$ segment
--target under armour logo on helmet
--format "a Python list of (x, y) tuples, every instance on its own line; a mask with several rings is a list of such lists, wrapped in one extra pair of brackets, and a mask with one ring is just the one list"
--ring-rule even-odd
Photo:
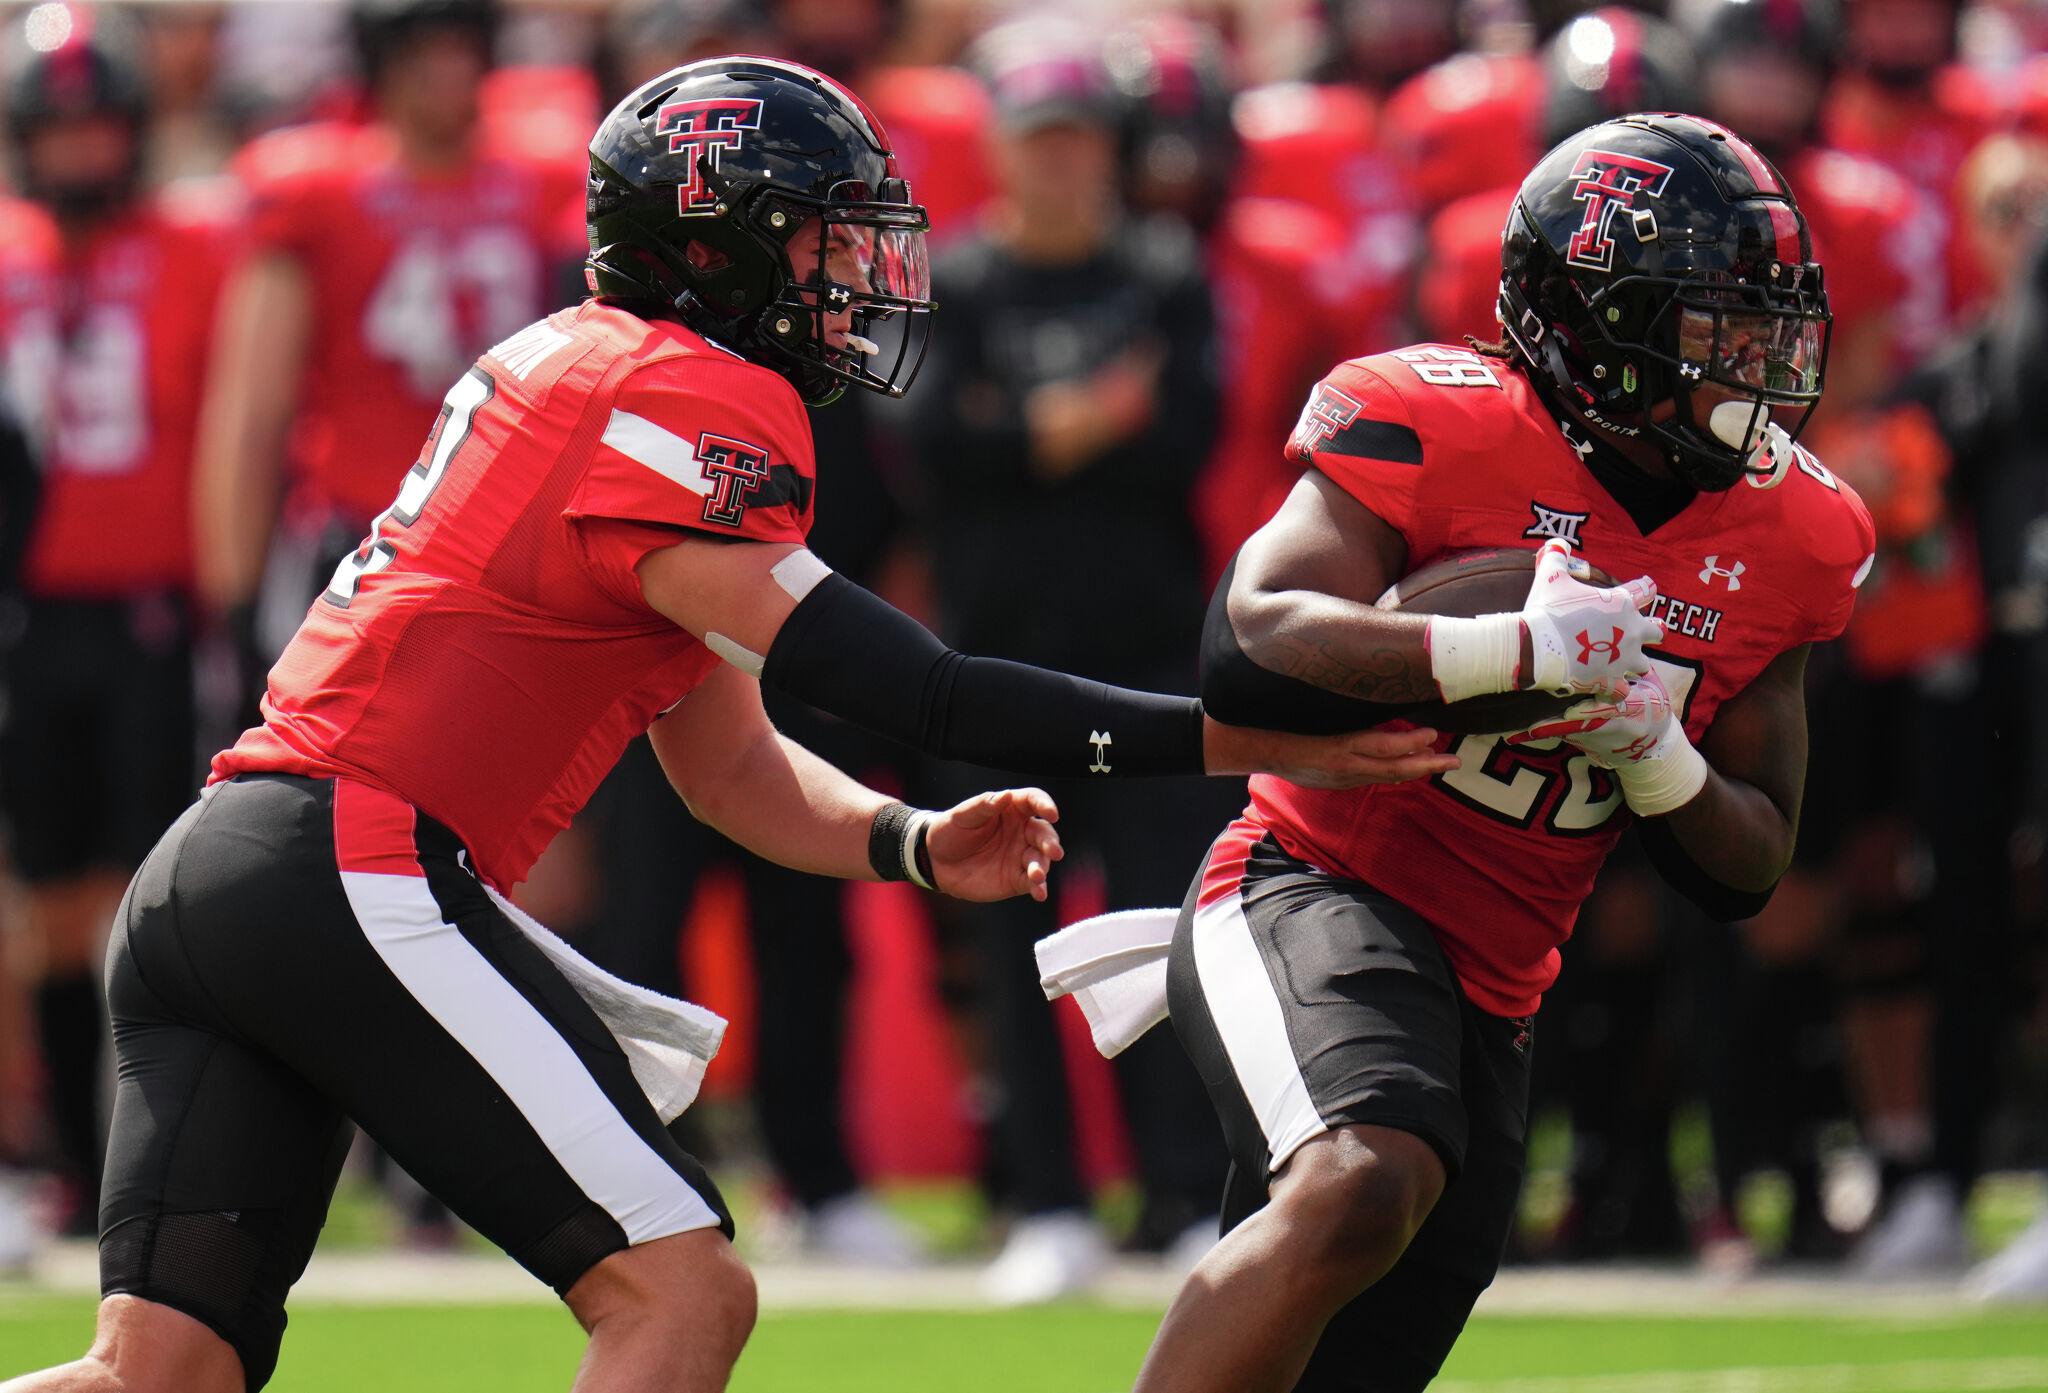
[(1577, 637), (1581, 650), (1578, 660), (1582, 665), (1590, 662), (1593, 655), (1598, 652), (1606, 663), (1613, 664), (1619, 660), (1621, 642), (1624, 636), (1624, 629), (1614, 626), (1611, 639), (1595, 640), (1590, 637), (1589, 631), (1583, 630)]
[(1697, 577), (1701, 582), (1710, 586), (1716, 577), (1723, 579), (1728, 590), (1735, 591), (1742, 588), (1740, 577), (1746, 569), (1745, 564), (1738, 560), (1729, 568), (1720, 567), (1718, 553), (1704, 558), (1704, 566)]
[(1638, 193), (1653, 199), (1661, 195), (1673, 171), (1673, 167), (1635, 156), (1594, 149), (1583, 151), (1572, 171), (1574, 200), (1587, 204), (1583, 222), (1568, 240), (1567, 259), (1571, 264), (1605, 272), (1611, 268), (1614, 242), (1609, 232), (1617, 209), (1630, 208), (1631, 226), (1638, 240), (1651, 241), (1658, 235), (1654, 215), (1649, 209), (1633, 207)]
[(657, 112), (655, 134), (670, 136), (669, 153), (687, 155), (687, 178), (678, 185), (678, 210), (684, 213), (715, 203), (717, 198), (704, 179), (703, 165), (715, 172), (721, 168), (721, 151), (740, 148), (742, 131), (759, 130), (763, 105), (762, 99), (729, 97), (687, 100), (665, 104)]

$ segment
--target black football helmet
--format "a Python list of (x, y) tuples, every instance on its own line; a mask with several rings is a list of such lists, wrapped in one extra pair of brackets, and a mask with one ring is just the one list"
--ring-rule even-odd
[(127, 166), (112, 179), (55, 176), (31, 169), (24, 158), (16, 160), (23, 194), (69, 216), (93, 216), (128, 201), (139, 185), (143, 155), (142, 133), (149, 116), (150, 94), (140, 36), (131, 20), (119, 12), (80, 4), (46, 3), (31, 8), (10, 25), (5, 44), (4, 102), (9, 133), (17, 152), (37, 129), (54, 121), (108, 113), (129, 122), (135, 136)]
[[(628, 95), (605, 119), (589, 146), (587, 285), (594, 296), (654, 301), (712, 340), (787, 377), (810, 405), (827, 404), (852, 383), (897, 398), (908, 389), (924, 357), (933, 306), (925, 241), (929, 218), (900, 177), (880, 124), (849, 91), (813, 69), (775, 59), (748, 56), (708, 59), (672, 70)], [(827, 320), (850, 313), (851, 331), (838, 331)]]
[[(1840, 39), (1839, 11), (1832, 0), (1701, 0), (1686, 10), (1686, 26), (1701, 60), (1704, 90), (1700, 107), (1673, 104), (1683, 110), (1704, 110), (1712, 117), (1736, 122), (1751, 142), (1776, 163), (1819, 141), (1823, 96), (1836, 71)], [(1768, 86), (1769, 109), (1761, 111), (1740, 85), (1732, 89), (1715, 83), (1716, 75), (1736, 74)], [(1785, 82), (1785, 64), (1803, 75), (1804, 81)]]
[(1103, 59), (1124, 106), (1119, 135), (1119, 154), (1128, 198), (1141, 211), (1171, 211), (1203, 229), (1214, 224), (1222, 214), (1242, 150), (1231, 112), (1237, 89), (1222, 38), (1213, 28), (1183, 16), (1154, 13), (1109, 37)]
[[(1582, 130), (1549, 152), (1523, 182), (1504, 229), (1499, 314), (1509, 343), (1531, 368), (1533, 379), (1565, 413), (1603, 432), (1650, 441), (1681, 479), (1704, 491), (1726, 490), (1751, 472), (1765, 472), (1766, 427), (1774, 425), (1795, 437), (1821, 394), (1830, 324), (1821, 266), (1814, 260), (1807, 224), (1783, 178), (1755, 149), (1724, 127), (1687, 115), (1638, 113)], [(1710, 385), (1717, 400), (1704, 410), (1698, 394)]]
[(1696, 68), (1693, 46), (1682, 32), (1660, 19), (1624, 6), (1605, 6), (1571, 20), (1546, 46), (1543, 56), (1545, 83), (1544, 144), (1553, 144), (1590, 125), (1639, 111), (1683, 111), (1697, 109)]
[(417, 34), (438, 30), (453, 30), (473, 36), (488, 59), (492, 52), (500, 16), (496, 0), (353, 0), (348, 16), (361, 74), (373, 88), (391, 56), (405, 49)]

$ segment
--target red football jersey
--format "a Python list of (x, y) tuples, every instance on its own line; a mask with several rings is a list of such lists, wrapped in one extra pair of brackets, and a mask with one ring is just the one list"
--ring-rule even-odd
[(700, 642), (646, 605), (633, 569), (648, 552), (676, 542), (678, 528), (749, 540), (803, 542), (811, 525), (814, 469), (809, 423), (795, 390), (777, 374), (739, 359), (674, 323), (651, 323), (593, 301), (532, 325), (492, 348), (450, 391), (420, 457), (359, 551), (345, 561), (270, 674), (262, 724), (213, 761), (214, 780), (252, 769), (352, 777), (384, 788), (455, 830), (488, 880), (509, 889), (582, 805), (634, 736), (701, 682), (717, 660)]
[(1383, 110), (1383, 144), (1407, 170), (1424, 211), (1434, 211), (1471, 192), (1500, 184), (1517, 186), (1544, 153), (1537, 139), (1542, 128), (1545, 85), (1541, 64), (1530, 54), (1461, 53), (1409, 79), (1390, 95)]
[(1859, 73), (1844, 73), (1834, 82), (1823, 110), (1822, 129), (1826, 145), (1884, 164), (1925, 196), (1921, 208), (1925, 224), (1912, 273), (1916, 279), (1938, 282), (1944, 319), (1923, 334), (1927, 347), (1940, 340), (1982, 290), (1981, 274), (1964, 239), (1956, 235), (1962, 220), (1956, 176), (1967, 156), (1991, 128), (1979, 104), (1955, 99), (1960, 82), (1937, 82), (1932, 100), (1901, 100)]
[[(1875, 545), (1871, 522), (1860, 500), (1803, 449), (1772, 485), (1702, 495), (1647, 535), (1595, 478), (1562, 428), (1517, 369), (1458, 347), (1425, 345), (1342, 364), (1317, 387), (1288, 446), (1402, 533), (1411, 570), (1450, 553), (1475, 548), (1532, 548), (1557, 535), (1615, 578), (1654, 577), (1667, 636), (1655, 658), (1697, 742), (1720, 707), (1787, 649), (1841, 632)], [(1472, 1002), (1497, 1016), (1529, 1015), (1557, 973), (1559, 947), (1629, 814), (1612, 776), (1562, 741), (1510, 748), (1497, 736), (1451, 737), (1463, 768), (1427, 781), (1336, 791), (1306, 790), (1266, 776), (1253, 779), (1249, 822), (1269, 829), (1292, 855), (1391, 893), (1431, 921)]]
[(1372, 97), (1352, 85), (1281, 82), (1245, 91), (1233, 103), (1233, 121), (1244, 147), (1235, 191), (1243, 197), (1290, 199), (1307, 204), (1335, 220), (1344, 231), (1344, 251), (1328, 263), (1325, 274), (1325, 299), (1359, 326), (1363, 348), (1379, 348), (1390, 341), (1381, 335), (1389, 313), (1403, 303), (1419, 231), (1419, 203), (1407, 164), (1385, 149)]
[(1516, 182), (1468, 194), (1445, 205), (1432, 217), (1424, 235), (1422, 256), (1416, 271), (1415, 306), (1418, 329), (1434, 340), (1458, 342), (1467, 334), (1482, 341), (1496, 341), (1501, 331), (1495, 313), (1499, 293), (1502, 233), (1520, 186)]
[(0, 345), (8, 391), (40, 454), (45, 488), (24, 571), (24, 584), (34, 595), (106, 599), (158, 587), (185, 588), (191, 580), (190, 478), (196, 426), (215, 301), (223, 271), (232, 202), (213, 187), (157, 197), (126, 213), (68, 254), (49, 215), (36, 204), (0, 200)]
[(427, 177), (402, 167), (388, 129), (331, 124), (283, 130), (255, 141), (238, 157), (238, 169), (251, 189), (255, 249), (284, 251), (301, 261), (311, 279), (313, 323), (292, 443), (293, 510), (368, 519), (388, 502), (450, 385), (484, 348), (538, 318), (554, 300), (562, 261), (576, 254), (565, 209), (581, 203), (585, 169), (511, 150), (482, 153), (461, 171)]
[(1217, 315), (1222, 414), (1217, 443), (1198, 480), (1192, 507), (1204, 541), (1209, 576), (1216, 576), (1260, 520), (1278, 507), (1301, 470), (1282, 448), (1303, 394), (1334, 355), (1362, 351), (1349, 326), (1326, 301), (1331, 261), (1342, 253), (1342, 230), (1333, 219), (1302, 203), (1277, 199), (1231, 199), (1205, 248)]
[(1942, 217), (1921, 192), (1877, 161), (1822, 147), (1810, 147), (1789, 162), (1783, 173), (1809, 224), (1815, 257), (1823, 266), (1837, 341), (1871, 313), (1889, 310), (1895, 365), (1904, 370), (1938, 344), (1947, 320), (1946, 278), (1916, 274), (1916, 268), (1941, 260)]

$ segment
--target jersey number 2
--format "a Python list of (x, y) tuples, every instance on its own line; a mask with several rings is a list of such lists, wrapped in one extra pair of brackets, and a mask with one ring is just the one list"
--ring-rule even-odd
[(341, 561), (321, 598), (343, 609), (350, 605), (364, 577), (387, 568), (396, 558), (396, 549), (382, 534), (410, 526), (423, 512), (433, 492), (445, 475), (452, 457), (469, 438), (477, 411), (495, 395), (495, 381), (480, 367), (473, 367), (450, 389), (420, 459), (411, 466), (392, 505), (374, 520), (363, 545)]

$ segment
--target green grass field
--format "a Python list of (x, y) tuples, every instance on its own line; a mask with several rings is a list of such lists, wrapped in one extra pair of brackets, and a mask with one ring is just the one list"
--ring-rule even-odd
[[(1965, 1389), (2048, 1392), (2048, 1312), (1907, 1321), (1703, 1316), (1690, 1318), (1486, 1317), (1474, 1321), (1435, 1388), (1443, 1393), (1965, 1393)], [(1157, 1319), (1153, 1314), (1073, 1305), (1020, 1313), (772, 1313), (764, 1317), (732, 1385), (736, 1393), (1109, 1393), (1127, 1389)], [(274, 1388), (279, 1393), (539, 1393), (565, 1390), (582, 1341), (570, 1318), (558, 1308), (534, 1307), (314, 1308), (295, 1314)], [(90, 1327), (92, 1304), (88, 1299), (21, 1296), (0, 1300), (0, 1376), (77, 1355)]]

